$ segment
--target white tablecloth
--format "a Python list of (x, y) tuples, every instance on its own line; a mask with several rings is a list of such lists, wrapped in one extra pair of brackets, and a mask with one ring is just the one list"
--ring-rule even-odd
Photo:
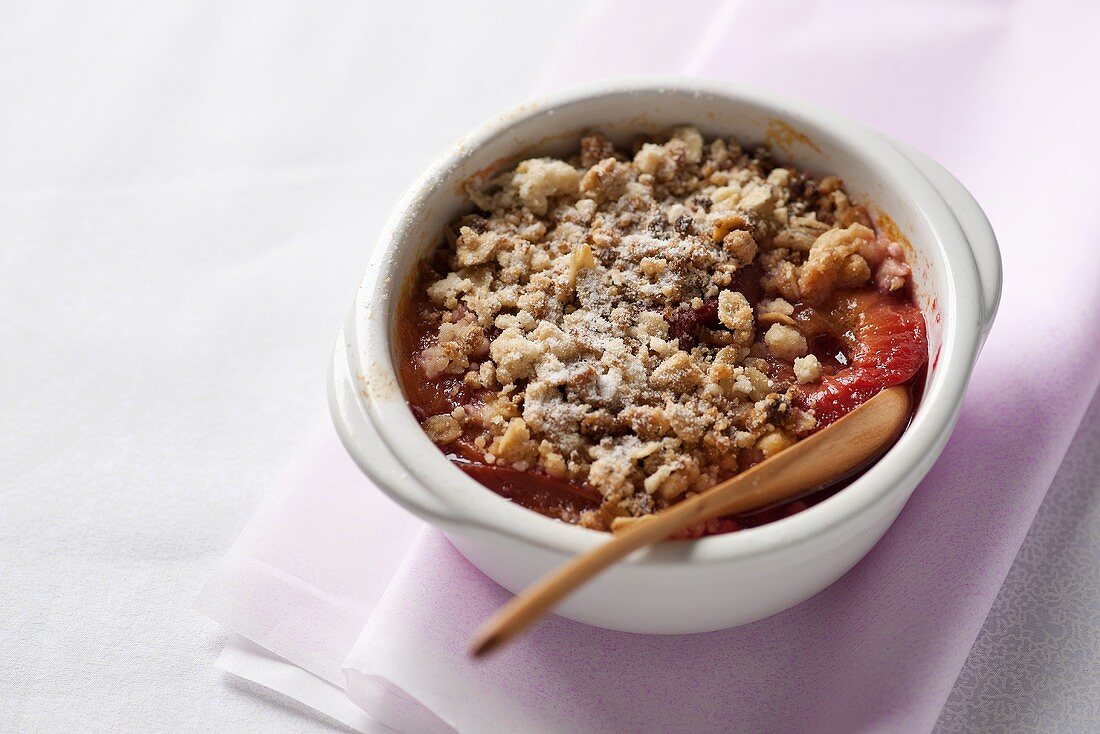
[[(583, 6), (573, 0), (552, 4), (486, 3), (381, 6), (373, 3), (8, 3), (0, 23), (0, 491), (0, 650), (0, 731), (331, 730), (314, 712), (210, 667), (225, 637), (189, 606), (206, 575), (323, 413), (323, 377), (330, 345), (384, 216), (405, 185), (447, 142), (482, 119), (529, 96)], [(940, 723), (944, 732), (990, 728), (1068, 730), (1098, 720), (1100, 503), (1094, 482), (1100, 445), (1100, 411), (1094, 406), (1067, 462), (1071, 479), (1057, 481)]]
[(485, 117), (525, 100), (581, 5), (575, 0), (537, 7), (511, 3), (223, 2), (48, 2), (4, 3), (0, 19), (0, 645), (0, 731), (328, 731), (312, 714), (229, 677), (211, 666), (226, 640), (216, 625), (190, 609), (203, 582), (293, 454), (326, 415), (324, 379), (336, 333), (384, 217), (407, 183), (450, 142)]

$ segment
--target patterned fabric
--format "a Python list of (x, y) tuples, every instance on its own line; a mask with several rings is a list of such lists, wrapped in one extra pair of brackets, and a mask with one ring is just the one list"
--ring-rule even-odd
[(1062, 465), (947, 702), (936, 730), (937, 734), (967, 734), (978, 731), (1045, 732), (1100, 732), (1100, 490), (1100, 401), (1095, 399)]

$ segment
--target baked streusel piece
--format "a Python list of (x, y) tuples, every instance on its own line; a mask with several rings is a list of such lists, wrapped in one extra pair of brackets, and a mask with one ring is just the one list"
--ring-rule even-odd
[[(696, 128), (680, 126), (661, 139), (637, 141), (632, 151), (619, 150), (600, 133), (587, 134), (570, 159), (532, 158), (468, 188), (474, 211), (455, 220), (410, 289), (399, 336), (407, 398), (428, 435), (468, 472), (494, 490), (542, 513), (599, 530), (652, 513), (780, 451), (851, 409), (885, 386), (912, 381), (926, 361), (924, 323), (909, 294), (904, 248), (877, 233), (866, 208), (852, 202), (835, 176), (818, 179), (772, 160), (766, 148), (744, 149), (732, 139), (705, 140)], [(693, 535), (737, 529), (747, 521), (729, 517), (692, 530)]]

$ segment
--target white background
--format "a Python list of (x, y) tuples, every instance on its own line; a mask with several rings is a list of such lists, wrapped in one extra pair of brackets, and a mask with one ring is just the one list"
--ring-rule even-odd
[[(264, 492), (324, 415), (324, 374), (330, 346), (383, 218), (406, 184), (451, 140), (486, 117), (529, 97), (584, 8), (579, 0), (547, 3), (102, 3), (5, 3), (0, 11), (0, 572), (0, 730), (331, 731), (313, 712), (210, 668), (225, 638), (189, 606), (212, 564), (227, 548)], [(1097, 642), (1096, 625), (1053, 637), (1033, 634), (1035, 615), (1057, 615), (1064, 590), (1035, 580), (1095, 567), (1098, 519), (1094, 487), (1063, 489), (1062, 510), (1044, 508), (1047, 535), (1083, 539), (1069, 557), (1026, 548), (991, 621), (941, 724), (944, 730), (965, 730), (966, 722), (1043, 721), (1043, 706), (1068, 706), (1095, 692), (1096, 660), (1078, 652)], [(1001, 642), (1060, 666), (1057, 675), (989, 673), (1022, 669)], [(1072, 456), (1095, 462), (1100, 430), (1080, 438)]]
[(202, 582), (296, 448), (325, 416), (324, 379), (330, 350), (385, 215), (405, 187), (447, 144), (486, 117), (525, 99), (581, 7), (579, 1), (544, 4), (209, 3), (26, 3), (0, 9), (0, 651), (0, 731), (328, 730), (293, 706), (251, 694), (210, 666), (225, 639), (215, 625), (189, 609)]

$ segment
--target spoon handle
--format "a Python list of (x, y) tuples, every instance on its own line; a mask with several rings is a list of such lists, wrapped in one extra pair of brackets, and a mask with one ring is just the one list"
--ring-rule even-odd
[(705, 491), (635, 523), (603, 544), (576, 556), (532, 585), (505, 605), (478, 630), (471, 646), (473, 656), (484, 655), (511, 639), (585, 582), (632, 552), (665, 539), (681, 529), (712, 518), (766, 507), (841, 477), (857, 468), (891, 443), (903, 427), (908, 416), (909, 396), (905, 388), (895, 387), (883, 391), (835, 423), (761, 463)]

